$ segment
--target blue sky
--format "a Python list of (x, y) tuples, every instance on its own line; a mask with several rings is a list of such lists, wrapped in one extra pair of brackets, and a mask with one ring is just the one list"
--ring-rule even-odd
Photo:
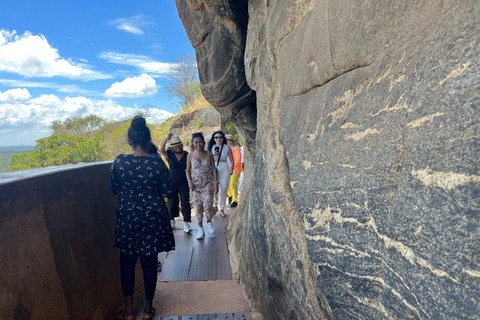
[(34, 1), (2, 1), (0, 5), (0, 146), (19, 145), (33, 145), (35, 140), (50, 135), (49, 126), (52, 121), (95, 114), (110, 120), (118, 120), (131, 117), (136, 109), (148, 104), (157, 108), (149, 113), (148, 122), (160, 122), (178, 111), (178, 103), (170, 99), (161, 89), (167, 81), (163, 74), (174, 61), (176, 56), (194, 53), (177, 13), (174, 0), (132, 0)]

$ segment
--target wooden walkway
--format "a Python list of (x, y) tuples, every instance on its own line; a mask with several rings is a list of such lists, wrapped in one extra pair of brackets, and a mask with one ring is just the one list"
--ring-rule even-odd
[[(230, 214), (234, 214), (234, 209), (226, 209), (227, 217), (222, 217), (218, 214), (212, 219), (215, 229), (215, 234), (211, 236), (205, 227), (205, 237), (202, 241), (195, 238), (198, 227), (197, 221), (192, 210), (192, 221), (191, 225), (193, 232), (187, 235), (183, 230), (183, 217), (177, 218), (175, 234), (176, 249), (168, 253), (159, 254), (159, 259), (162, 263), (162, 270), (158, 276), (158, 283), (154, 304), (157, 308), (157, 313), (153, 319), (160, 320), (252, 320), (247, 304), (243, 298), (242, 288), (238, 281), (232, 278), (232, 272), (229, 259), (226, 232)], [(206, 219), (203, 224), (206, 228)], [(141, 319), (141, 314), (136, 319)]]

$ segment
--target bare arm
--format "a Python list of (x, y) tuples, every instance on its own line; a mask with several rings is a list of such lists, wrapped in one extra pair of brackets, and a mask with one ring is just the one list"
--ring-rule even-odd
[(166, 158), (168, 159), (166, 147), (166, 144), (168, 140), (168, 137), (166, 138), (165, 139), (160, 147), (160, 148), (159, 152)]
[(215, 191), (213, 192), (217, 193), (218, 191), (219, 184), (218, 180), (217, 171), (215, 167), (215, 163), (213, 155), (211, 152), (208, 152), (208, 157), (210, 158), (210, 162), (211, 164), (214, 181), (215, 187)]
[(233, 172), (234, 166), (235, 164), (233, 156), (232, 150), (229, 146), (228, 149), (228, 155), (230, 162), (231, 167), (229, 169), (229, 174), (231, 175)]
[(210, 152), (208, 152), (208, 155), (210, 159), (210, 161), (212, 168), (213, 176), (215, 184), (216, 183), (218, 183), (217, 170), (215, 170), (215, 161), (212, 153)]
[(190, 189), (194, 189), (195, 188), (193, 182), (192, 183), (191, 170), (191, 154), (188, 154), (187, 156), (186, 173), (186, 177), (188, 181), (188, 185)]

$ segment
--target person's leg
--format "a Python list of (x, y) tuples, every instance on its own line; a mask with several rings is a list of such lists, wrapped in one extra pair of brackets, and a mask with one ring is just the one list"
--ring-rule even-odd
[[(135, 278), (135, 267), (137, 260), (138, 256), (136, 255), (120, 254), (120, 259), (121, 281), (122, 285), (125, 304), (125, 308), (122, 313), (124, 319), (134, 319), (133, 310), (133, 298)], [(117, 314), (116, 318), (120, 319), (123, 317), (118, 315)], [(156, 267), (156, 260), (155, 265)]]
[(238, 197), (238, 201), (242, 200), (241, 199), (241, 196), (243, 188), (244, 172), (241, 172), (240, 175), (238, 185), (238, 191), (237, 189)]
[(189, 197), (189, 192), (188, 183), (185, 183), (179, 186), (179, 192), (181, 203), (182, 217), (183, 215), (184, 222), (191, 222), (191, 209)]
[(140, 256), (140, 261), (142, 268), (144, 280), (145, 296), (146, 301), (143, 318), (147, 319), (152, 318), (153, 320), (154, 309), (152, 303), (154, 297), (157, 281), (157, 272), (156, 268), (157, 262), (157, 254), (150, 255)]
[(233, 173), (230, 178), (229, 189), (231, 191), (232, 199), (232, 203), (237, 203), (238, 201), (238, 195), (237, 191), (238, 189), (238, 182), (239, 174), (235, 173)]
[(204, 207), (205, 215), (207, 219), (207, 223), (211, 222), (211, 221), (214, 216), (216, 212), (213, 209), (213, 205), (212, 207), (214, 195), (214, 187), (212, 186), (212, 187), (207, 189), (205, 193), (204, 202)]
[(200, 192), (197, 190), (193, 190), (192, 194), (193, 198), (193, 203), (195, 211), (195, 214), (198, 222), (198, 226), (201, 228), (203, 228), (203, 201), (201, 197), (201, 192)]
[(220, 213), (222, 216), (226, 216), (224, 212), (227, 194), (229, 184), (230, 180), (230, 176), (228, 173), (228, 164), (225, 162), (220, 162), (219, 167), (219, 191), (219, 203)]
[(179, 216), (179, 187), (174, 183), (172, 183), (172, 196), (168, 201), (168, 207), (171, 221), (172, 220)]

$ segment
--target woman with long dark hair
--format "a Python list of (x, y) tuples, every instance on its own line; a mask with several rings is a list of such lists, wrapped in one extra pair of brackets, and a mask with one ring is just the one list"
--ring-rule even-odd
[(155, 311), (152, 304), (157, 281), (157, 257), (159, 252), (174, 250), (174, 238), (165, 199), (171, 197), (171, 187), (168, 170), (162, 159), (157, 157), (153, 157), (149, 151), (151, 143), (150, 131), (143, 117), (138, 116), (133, 119), (128, 132), (128, 142), (133, 150), (132, 154), (121, 154), (112, 162), (110, 184), (113, 194), (120, 193), (116, 210), (117, 218), (114, 247), (120, 247), (120, 259), (121, 279), (126, 308), (114, 318), (128, 320), (135, 319), (133, 312), (133, 300), (135, 273), (135, 266), (139, 257), (143, 273), (146, 302), (143, 313), (143, 319), (153, 319)]
[[(213, 133), (211, 138), (209, 142), (208, 151), (212, 152), (215, 162), (215, 166), (218, 171), (219, 191), (215, 194), (213, 206), (215, 211), (217, 208), (217, 203), (220, 208), (219, 214), (223, 217), (227, 217), (224, 211), (225, 207), (227, 194), (230, 180), (230, 176), (233, 172), (234, 161), (232, 152), (230, 148), (227, 144), (224, 133), (221, 131), (217, 131)], [(228, 160), (229, 160), (232, 167), (229, 167)]]

